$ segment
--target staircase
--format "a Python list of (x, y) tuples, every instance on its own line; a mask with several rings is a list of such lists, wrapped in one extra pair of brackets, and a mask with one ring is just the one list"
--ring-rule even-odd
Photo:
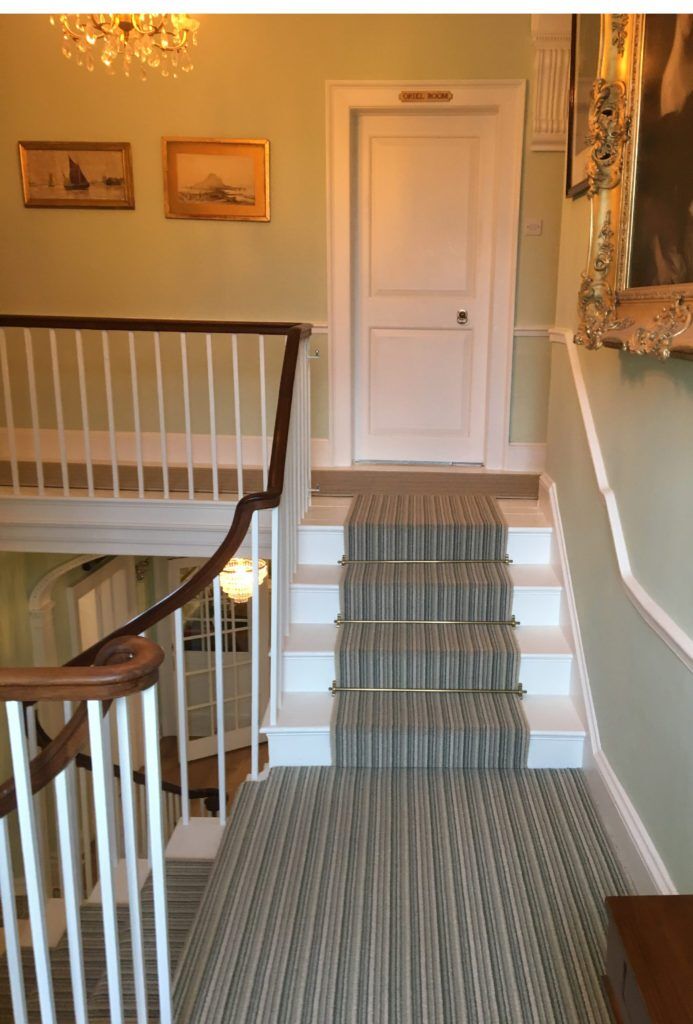
[[(527, 764), (530, 768), (581, 768), (586, 734), (562, 576), (548, 510), (532, 499), (500, 499), (498, 505), (507, 526), (507, 572), (512, 590), (510, 611), (521, 624), (513, 631), (519, 654), (518, 680), (524, 691), (522, 709), (530, 731)], [(269, 740), (270, 766), (314, 766), (335, 764), (331, 730), (337, 700), (330, 691), (336, 679), (335, 661), (340, 627), (334, 624), (340, 613), (340, 587), (348, 570), (340, 563), (346, 549), (344, 524), (352, 499), (344, 497), (315, 497), (299, 529), (298, 566), (291, 585), (289, 629), (282, 654), (284, 696), (274, 726), (266, 717), (263, 729)]]
[[(501, 513), (493, 500), (384, 499), (316, 500), (300, 530), (299, 566), (291, 588), (291, 626), (283, 654), (284, 694), (274, 725), (266, 720), (272, 770), (263, 785), (243, 785), (176, 978), (174, 1004), (179, 1024), (267, 1020), (291, 1024), (380, 1022), (449, 1024), (607, 1024), (609, 1016), (600, 985), (606, 892), (628, 890), (575, 763), (581, 763), (584, 732), (571, 694), (572, 658), (569, 637), (560, 624), (561, 586), (551, 561), (551, 529), (536, 505), (506, 502)], [(542, 761), (569, 762), (559, 770), (527, 770), (528, 760), (537, 769)], [(505, 552), (522, 562), (506, 565)], [(530, 693), (522, 700), (518, 680)]]

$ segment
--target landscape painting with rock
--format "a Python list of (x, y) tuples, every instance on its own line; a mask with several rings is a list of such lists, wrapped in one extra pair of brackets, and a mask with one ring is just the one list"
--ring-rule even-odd
[(166, 216), (184, 218), (268, 221), (269, 217), (269, 144), (266, 140), (208, 139), (164, 139), (164, 160)]

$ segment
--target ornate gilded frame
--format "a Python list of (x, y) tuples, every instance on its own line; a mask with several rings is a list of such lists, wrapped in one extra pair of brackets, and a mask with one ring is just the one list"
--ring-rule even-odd
[(583, 274), (578, 299), (580, 322), (573, 341), (590, 349), (605, 347), (618, 348), (637, 355), (650, 355), (664, 361), (671, 356), (693, 359), (693, 284), (636, 288), (627, 287), (636, 175), (636, 161), (640, 111), (645, 15), (602, 14), (599, 76), (594, 82), (590, 115), (590, 136), (591, 150), (587, 171), (591, 221), (588, 267)]

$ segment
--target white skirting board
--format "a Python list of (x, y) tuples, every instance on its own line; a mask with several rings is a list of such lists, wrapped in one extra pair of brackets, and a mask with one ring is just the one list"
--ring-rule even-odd
[(637, 891), (643, 893), (675, 894), (677, 890), (645, 826), (602, 749), (581, 636), (556, 486), (551, 478), (544, 473), (540, 480), (540, 503), (547, 518), (552, 522), (556, 547), (556, 558), (561, 568), (569, 622), (575, 653), (576, 672), (584, 704), (588, 738), (586, 745), (584, 767), (588, 784), (603, 821), (621, 861)]

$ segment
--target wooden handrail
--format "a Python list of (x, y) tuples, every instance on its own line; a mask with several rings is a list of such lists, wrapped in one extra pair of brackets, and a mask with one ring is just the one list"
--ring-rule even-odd
[(45, 328), (75, 330), (176, 333), (288, 335), (289, 331), (295, 328), (309, 326), (295, 323), (271, 322), (260, 323), (244, 321), (193, 320), (176, 320), (164, 318), (110, 318), (6, 314), (0, 313), (0, 327), (35, 328)]
[[(4, 685), (16, 696), (6, 697), (4, 689), (0, 686), (0, 698), (21, 700), (28, 704), (40, 699), (68, 699), (60, 689), (62, 681), (68, 680), (67, 686), (81, 686), (89, 698), (109, 700), (114, 695), (107, 690), (114, 684), (94, 676), (97, 659), (104, 646), (118, 638), (134, 637), (150, 629), (209, 586), (229, 559), (233, 557), (244, 540), (255, 512), (278, 507), (282, 495), (295, 375), (301, 341), (311, 335), (311, 325), (304, 324), (85, 318), (0, 315), (0, 326), (70, 328), (75, 329), (176, 332), (278, 334), (287, 336), (279, 387), (267, 487), (265, 491), (245, 495), (238, 503), (228, 533), (212, 556), (174, 591), (163, 599), (69, 661), (66, 666), (40, 670), (4, 669)], [(85, 703), (81, 703), (70, 720), (31, 763), (32, 792), (37, 792), (50, 782), (76, 757), (86, 738), (88, 729)], [(13, 779), (8, 779), (0, 788), (0, 818), (16, 808), (16, 794)], [(87, 666), (86, 676), (75, 677), (74, 669)], [(95, 682), (87, 694), (87, 675)]]
[(0, 667), (0, 700), (25, 701), (27, 693), (31, 693), (31, 700), (82, 700), (94, 699), (109, 700), (143, 691), (158, 681), (158, 668), (164, 658), (163, 649), (148, 640), (138, 636), (120, 635), (99, 645), (98, 659), (88, 666), (68, 666), (60, 668), (42, 667), (13, 669)]

